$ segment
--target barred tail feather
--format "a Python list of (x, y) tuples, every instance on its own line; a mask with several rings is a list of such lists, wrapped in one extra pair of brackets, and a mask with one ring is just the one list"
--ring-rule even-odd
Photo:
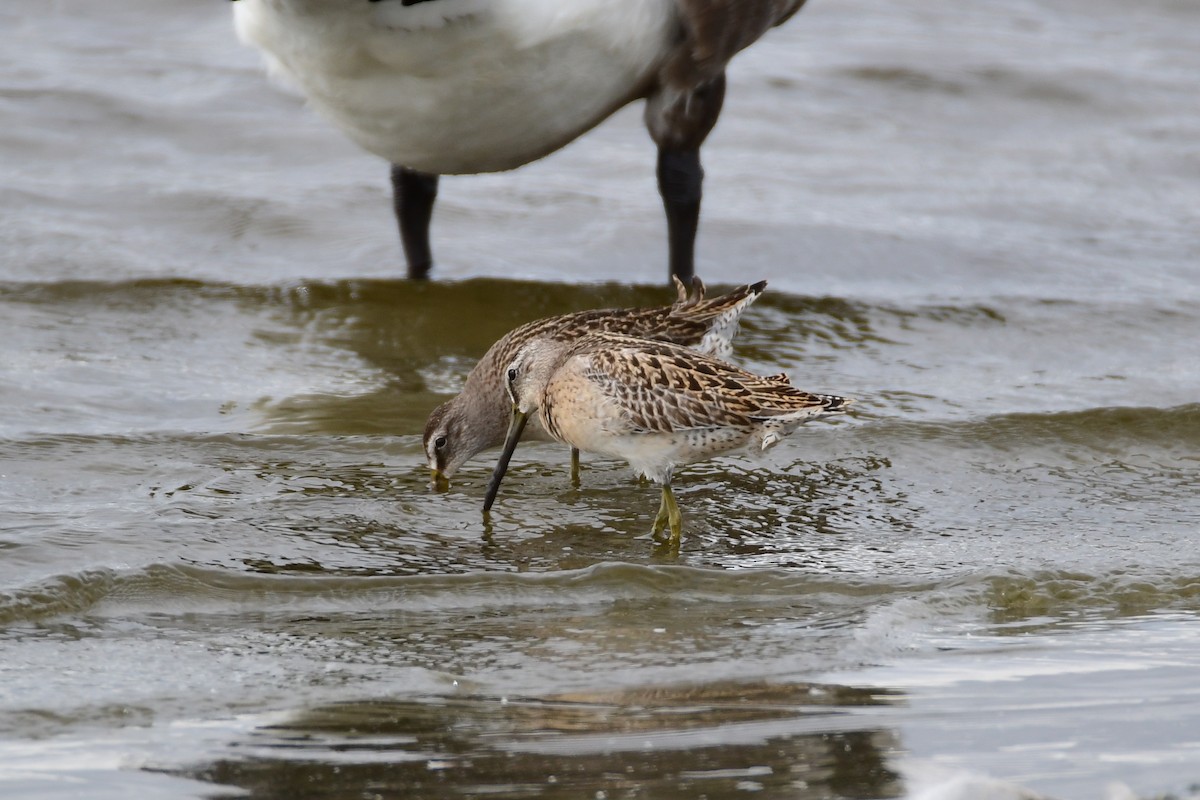
[(754, 284), (742, 286), (726, 294), (708, 301), (701, 301), (691, 308), (690, 314), (699, 317), (709, 316), (709, 328), (696, 348), (700, 352), (725, 360), (732, 352), (732, 340), (737, 334), (741, 317), (745, 310), (761, 295), (767, 284), (765, 280)]
[(849, 406), (855, 402), (852, 398), (829, 395), (811, 395), (818, 402), (803, 408), (784, 414), (761, 420), (765, 423), (761, 441), (761, 448), (764, 452), (801, 425), (809, 421), (837, 414), (844, 414)]

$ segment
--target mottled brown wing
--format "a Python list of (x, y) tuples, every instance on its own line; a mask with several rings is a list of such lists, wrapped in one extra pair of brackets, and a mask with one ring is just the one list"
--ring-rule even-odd
[(830, 408), (830, 398), (800, 391), (774, 377), (763, 378), (723, 362), (670, 343), (643, 341), (628, 337), (598, 336), (581, 343), (575, 352), (588, 358), (586, 376), (622, 410), (632, 428), (637, 431), (664, 432), (716, 427), (746, 427), (765, 420), (808, 410)]
[[(673, 306), (643, 308), (591, 309), (541, 319), (526, 323), (512, 330), (494, 344), (484, 358), (490, 361), (496, 369), (503, 369), (514, 359), (521, 348), (529, 342), (537, 338), (546, 337), (560, 341), (570, 341), (597, 332), (628, 332), (643, 336), (652, 336), (656, 330), (665, 326), (668, 318), (672, 313)], [(698, 341), (703, 335), (704, 326), (693, 323), (688, 328), (700, 330), (689, 332)]]
[(559, 341), (569, 341), (578, 339), (592, 333), (614, 332), (627, 332), (644, 336), (652, 336), (656, 330), (662, 328), (671, 311), (671, 306), (649, 308), (588, 310), (561, 317), (561, 322), (550, 334)]
[(534, 339), (544, 337), (560, 341), (573, 341), (597, 333), (622, 333), (650, 339), (660, 339), (693, 347), (700, 345), (708, 332), (720, 322), (721, 315), (736, 315), (766, 289), (765, 281), (739, 287), (724, 295), (706, 299), (704, 283), (695, 277), (690, 296), (684, 287), (680, 289), (681, 300), (669, 306), (617, 309), (592, 309), (536, 320), (522, 325), (508, 333), (491, 346), (472, 371), (476, 378), (492, 383), (500, 383), (502, 372), (513, 360), (522, 347)]
[(705, 299), (704, 295), (706, 290), (703, 282), (696, 277), (694, 285), (696, 294), (683, 303), (676, 303), (668, 309), (670, 319), (685, 319), (706, 323), (730, 310), (743, 306), (750, 302), (765, 290), (767, 282), (763, 281), (740, 286), (727, 293), (711, 299)]
[(666, 341), (696, 347), (722, 315), (737, 314), (766, 288), (766, 281), (738, 287), (726, 294), (710, 299), (704, 298), (705, 288), (700, 280), (693, 281), (693, 294), (670, 306), (632, 309), (608, 309), (583, 311), (526, 325), (510, 334), (513, 338), (512, 356), (525, 343), (539, 336), (549, 336), (560, 341), (570, 341), (596, 333), (614, 333)]
[(770, 28), (787, 20), (803, 6), (805, 0), (675, 0), (683, 26), (685, 46), (667, 67), (666, 75), (673, 84), (682, 87), (696, 85), (712, 79), (722, 72), (730, 59), (738, 52), (756, 41)]

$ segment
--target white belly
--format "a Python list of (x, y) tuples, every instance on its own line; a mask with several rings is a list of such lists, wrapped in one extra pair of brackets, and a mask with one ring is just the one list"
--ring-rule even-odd
[(315, 108), (339, 126), (359, 145), (391, 162), (437, 174), (489, 172), (514, 168), (551, 152), (592, 127), (617, 108), (643, 93), (670, 45), (676, 21), (672, 0), (436, 0), (404, 8), (398, 0), (239, 0), (234, 5), (238, 35), (263, 50), (274, 70), (297, 85)]

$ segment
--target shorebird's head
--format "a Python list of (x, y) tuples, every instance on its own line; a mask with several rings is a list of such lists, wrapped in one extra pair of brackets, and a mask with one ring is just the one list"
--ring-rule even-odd
[(559, 364), (560, 357), (573, 343), (538, 337), (525, 344), (506, 368), (504, 378), (506, 390), (515, 412), (528, 416), (537, 411), (541, 403), (541, 396), (552, 374)]
[(571, 346), (571, 342), (561, 342), (543, 338), (532, 340), (521, 348), (505, 370), (504, 384), (512, 406), (512, 415), (507, 437), (485, 497), (484, 512), (488, 512), (494, 501), (512, 455), (520, 439), (530, 416), (540, 409), (542, 394), (560, 360), (560, 356)]
[(455, 452), (455, 448), (451, 447), (451, 441), (457, 442), (457, 430), (454, 400), (439, 405), (428, 417), (423, 434), (423, 444), (434, 487), (441, 489), (446, 488), (449, 479), (459, 464), (452, 464), (449, 457)]
[(486, 419), (487, 414), (473, 414), (469, 406), (472, 398), (463, 393), (437, 407), (428, 417), (423, 434), (423, 444), (434, 487), (441, 490), (448, 488), (448, 481), (465, 462), (483, 450), (495, 445), (500, 431), (495, 431), (495, 425), (472, 424), (472, 418)]

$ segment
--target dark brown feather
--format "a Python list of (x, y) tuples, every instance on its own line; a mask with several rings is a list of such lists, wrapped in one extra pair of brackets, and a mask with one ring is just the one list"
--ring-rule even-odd
[(747, 428), (760, 423), (842, 412), (850, 401), (841, 397), (809, 393), (795, 388), (781, 375), (762, 377), (675, 344), (619, 335), (598, 334), (584, 338), (565, 357), (586, 357), (588, 365), (585, 373), (623, 412), (636, 432), (670, 432), (699, 428), (728, 427)]
[(763, 291), (765, 282), (742, 286), (716, 298), (704, 299), (705, 286), (697, 278), (693, 285), (694, 295), (683, 294), (683, 299), (671, 305), (647, 308), (586, 310), (534, 321), (518, 327), (501, 338), (481, 359), (474, 371), (498, 375), (515, 357), (522, 346), (536, 338), (548, 338), (558, 341), (572, 341), (594, 333), (617, 332), (637, 337), (647, 336), (685, 346), (694, 346), (700, 343), (715, 318)]

